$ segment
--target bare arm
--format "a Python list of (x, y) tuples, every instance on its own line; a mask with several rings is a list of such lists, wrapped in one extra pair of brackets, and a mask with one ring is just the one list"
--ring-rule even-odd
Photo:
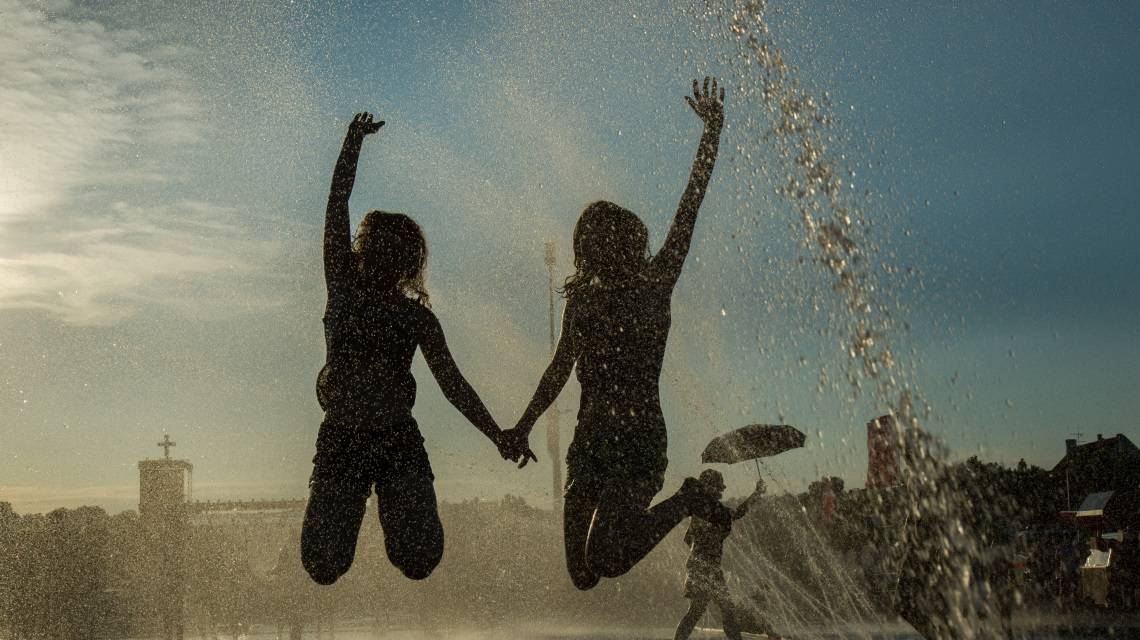
[(756, 488), (733, 512), (733, 519), (739, 519), (744, 517), (748, 511), (753, 501), (760, 499), (766, 489), (762, 478), (758, 479)]
[(704, 129), (694, 160), (688, 184), (680, 200), (677, 211), (662, 248), (653, 261), (652, 272), (657, 279), (675, 285), (690, 247), (696, 219), (715, 165), (723, 122), (724, 92), (723, 88), (718, 89), (717, 80), (706, 78), (702, 89), (698, 87), (697, 81), (693, 80), (693, 97), (685, 96), (685, 100), (704, 123)]
[(514, 430), (524, 437), (528, 436), (536, 421), (550, 406), (560, 393), (568, 379), (578, 355), (574, 343), (572, 324), (572, 305), (568, 303), (563, 316), (561, 334), (552, 360), (546, 369), (531, 400)]
[(447, 400), (458, 410), (481, 432), (499, 446), (501, 430), (496, 423), (475, 391), (462, 374), (454, 360), (448, 347), (441, 327), (434, 315), (428, 312), (421, 333), (420, 348), (431, 371)]
[(577, 358), (577, 354), (572, 328), (572, 304), (568, 303), (563, 315), (561, 335), (552, 360), (545, 371), (534, 394), (523, 415), (514, 428), (504, 432), (507, 449), (522, 457), (518, 467), (523, 468), (530, 459), (537, 460), (527, 444), (530, 432), (540, 416), (547, 410), (560, 393), (568, 379)]
[(736, 520), (744, 517), (748, 511), (749, 507), (749, 502), (750, 501), (746, 500), (739, 505), (732, 513), (732, 519)]
[(371, 113), (356, 114), (350, 125), (334, 170), (326, 212), (323, 249), (326, 284), (330, 298), (344, 287), (351, 272), (351, 238), (348, 204), (355, 180), (359, 155), (364, 137), (379, 130), (384, 121), (373, 122)]

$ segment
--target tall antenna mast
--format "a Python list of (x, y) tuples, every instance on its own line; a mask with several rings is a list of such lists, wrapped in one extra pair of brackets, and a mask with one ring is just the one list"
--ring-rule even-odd
[[(552, 507), (556, 518), (560, 517), (562, 509), (562, 497), (563, 491), (560, 452), (560, 437), (557, 402), (555, 402), (546, 412), (548, 418), (547, 431), (547, 437), (548, 455), (551, 461), (553, 474), (552, 499)], [(549, 317), (549, 328), (550, 354), (554, 353), (556, 348), (555, 283), (556, 246), (554, 242), (545, 242), (545, 261), (548, 271)]]

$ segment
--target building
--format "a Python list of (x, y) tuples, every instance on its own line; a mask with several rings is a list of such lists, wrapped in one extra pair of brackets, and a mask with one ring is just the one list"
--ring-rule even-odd
[(221, 538), (241, 543), (237, 555), (253, 569), (264, 575), (270, 573), (278, 559), (280, 548), (297, 544), (288, 537), (299, 530), (306, 503), (304, 499), (230, 501), (192, 501), (192, 465), (189, 461), (172, 458), (169, 450), (177, 444), (165, 436), (158, 446), (164, 449), (163, 457), (139, 461), (139, 516), (147, 553), (155, 562), (149, 574), (148, 592), (150, 605), (160, 626), (159, 633), (162, 640), (181, 640), (184, 636), (185, 603), (190, 572), (203, 562), (202, 551), (218, 545), (212, 543)]
[(151, 603), (160, 622), (162, 640), (179, 640), (183, 639), (182, 606), (185, 589), (185, 550), (188, 521), (186, 505), (190, 490), (192, 466), (188, 461), (170, 458), (170, 448), (176, 444), (166, 436), (157, 444), (165, 450), (163, 458), (142, 460), (138, 463), (140, 478), (139, 511), (140, 523), (149, 555), (157, 560), (149, 577), (151, 582), (148, 591), (151, 595)]
[(1066, 488), (1068, 509), (1090, 494), (1108, 491), (1125, 491), (1140, 488), (1140, 450), (1128, 438), (1121, 434), (1106, 438), (1101, 434), (1097, 434), (1096, 441), (1080, 444), (1074, 439), (1066, 439), (1066, 454), (1050, 472)]

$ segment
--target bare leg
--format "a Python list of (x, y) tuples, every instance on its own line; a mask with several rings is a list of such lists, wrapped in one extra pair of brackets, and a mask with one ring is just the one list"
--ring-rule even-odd
[(729, 598), (721, 596), (716, 598), (715, 602), (721, 613), (723, 629), (725, 636), (731, 640), (741, 640), (742, 637), (739, 625), (735, 615), (735, 607)]
[(659, 478), (647, 478), (624, 487), (616, 483), (609, 483), (601, 494), (588, 535), (586, 554), (590, 568), (604, 577), (615, 577), (625, 574), (647, 554), (677, 525), (692, 512), (690, 503), (679, 493), (647, 509), (649, 503), (660, 487)]
[(314, 479), (310, 487), (310, 496), (305, 513), (301, 538), (301, 557), (303, 566), (315, 582), (322, 585), (331, 585), (351, 568), (368, 494), (367, 484), (354, 477)]
[(678, 624), (675, 634), (674, 640), (687, 640), (706, 609), (708, 605), (708, 598), (695, 598), (690, 601), (689, 608)]
[(572, 483), (564, 498), (564, 513), (563, 517), (565, 550), (567, 567), (571, 580), (575, 587), (581, 590), (589, 590), (598, 584), (600, 576), (591, 570), (587, 562), (586, 552), (588, 535), (596, 504), (596, 497), (578, 488)]
[(439, 518), (432, 476), (423, 474), (410, 474), (377, 486), (379, 519), (384, 532), (385, 546), (389, 560), (411, 580), (420, 580), (429, 576), (441, 560), (444, 546), (444, 533)]

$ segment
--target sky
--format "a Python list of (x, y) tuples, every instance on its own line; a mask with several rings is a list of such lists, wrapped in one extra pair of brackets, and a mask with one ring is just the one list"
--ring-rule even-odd
[[(572, 224), (588, 202), (608, 198), (640, 214), (658, 247), (686, 181), (701, 125), (682, 100), (693, 78), (716, 74), (729, 84), (722, 152), (673, 303), (673, 324), (661, 385), (670, 439), (666, 492), (700, 470), (699, 451), (715, 435), (749, 423), (789, 423), (808, 434), (808, 446), (765, 462), (773, 489), (797, 490), (824, 473), (860, 486), (865, 472), (865, 422), (889, 409), (885, 399), (844, 382), (843, 308), (788, 202), (774, 194), (787, 166), (754, 124), (768, 122), (755, 73), (733, 57), (740, 45), (724, 28), (733, 8), (709, 3), (294, 3), (276, 8), (258, 3), (35, 2), (0, 0), (0, 498), (22, 513), (94, 503), (114, 512), (137, 505), (137, 461), (162, 455), (156, 444), (167, 433), (178, 443), (172, 454), (193, 462), (196, 499), (303, 497), (321, 413), (312, 388), (324, 357), (319, 239), (332, 166), (351, 114), (368, 109), (388, 124), (365, 144), (351, 206), (354, 224), (370, 208), (407, 212), (423, 226), (430, 246), (428, 289), (457, 361), (505, 429), (521, 415), (549, 355), (545, 241), (557, 242), (559, 279), (569, 274)], [(1140, 13), (1133, 4), (826, 2), (772, 2), (765, 19), (799, 83), (826, 101), (834, 119), (827, 140), (872, 225), (862, 241), (879, 295), (890, 301), (899, 376), (929, 407), (923, 426), (944, 439), (954, 455), (1053, 466), (1067, 438), (1122, 433), (1139, 443), (1140, 269), (1134, 258), (1140, 234), (1140, 71)], [(541, 462), (517, 471), (449, 405), (417, 355), (417, 408), (442, 500), (521, 495), (540, 507), (550, 504), (551, 469), (541, 426), (531, 439)], [(572, 380), (558, 403), (563, 449), (572, 437), (578, 388)], [(729, 492), (745, 493), (756, 477), (753, 466), (726, 468)]]

